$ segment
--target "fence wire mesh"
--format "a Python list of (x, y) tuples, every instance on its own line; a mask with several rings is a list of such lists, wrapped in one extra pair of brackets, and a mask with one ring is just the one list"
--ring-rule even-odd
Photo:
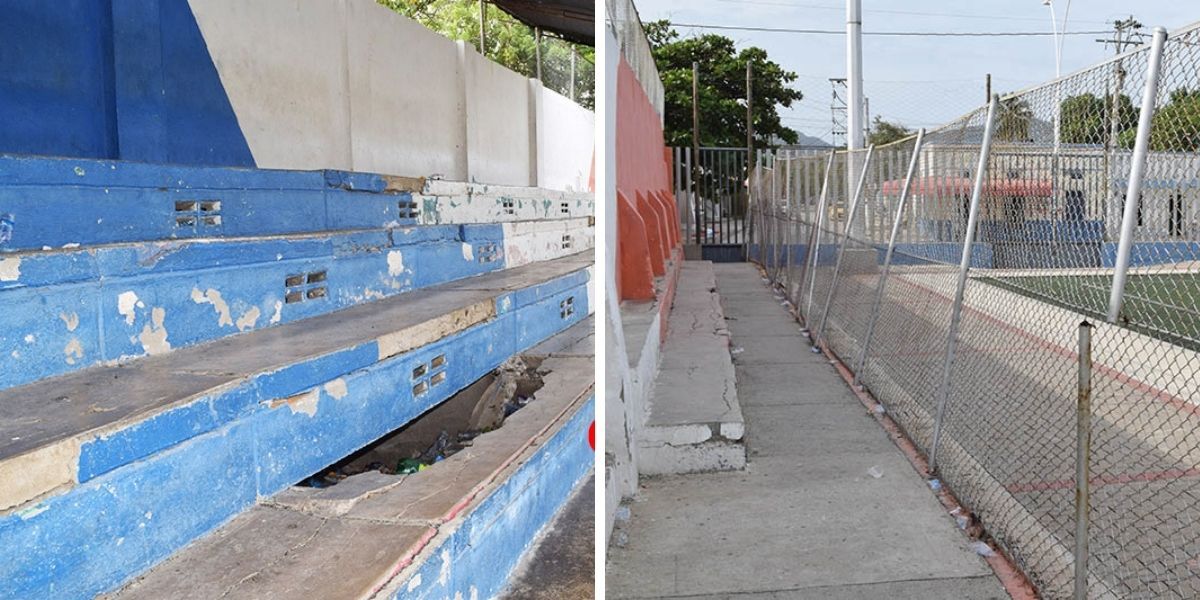
[[(1085, 576), (1088, 598), (1192, 598), (1200, 595), (1200, 312), (1200, 73), (1200, 29), (1193, 26), (1166, 36), (1150, 119), (1139, 128), (1144, 91), (1153, 84), (1154, 49), (1149, 45), (1055, 81), (997, 100), (989, 153), (984, 156), (987, 106), (923, 135), (868, 150), (814, 155), (761, 154), (751, 177), (754, 235), (749, 249), (803, 317), (811, 336), (846, 363), (925, 455), (936, 455), (937, 477), (954, 492), (1047, 598), (1072, 597), (1077, 563), (1076, 514), (1078, 327), (1085, 319), (1094, 323), (1090, 427), (1088, 556)], [(975, 187), (979, 190), (974, 231), (968, 221)], [(1141, 193), (1128, 196), (1132, 177)]]
[(614, 33), (617, 40), (621, 56), (631, 67), (648, 98), (661, 115), (663, 111), (665, 98), (665, 90), (649, 43), (633, 0), (605, 0), (607, 23)]

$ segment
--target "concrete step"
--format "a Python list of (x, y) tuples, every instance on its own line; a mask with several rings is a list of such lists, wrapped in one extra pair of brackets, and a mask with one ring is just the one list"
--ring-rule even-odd
[(89, 597), (117, 586), (250, 507), (419, 416), (518, 353), (585, 319), (590, 311), (592, 252), (441, 284), (301, 320), (114, 365), (102, 365), (0, 391), (0, 552), (0, 597)]
[(729, 346), (729, 337), (718, 294), (712, 263), (707, 261), (685, 261), (682, 266), (674, 306), (669, 317), (667, 337), (661, 352), (662, 360), (650, 399), (646, 424), (638, 438), (638, 471), (644, 474), (669, 474), (741, 469), (745, 467), (744, 420), (737, 398), (736, 379)]
[(277, 599), (307, 597), (340, 598), (399, 597), (408, 598), (490, 598), (501, 590), (522, 555), (584, 477), (589, 477), (593, 454), (586, 439), (593, 412), (593, 356), (554, 357), (541, 362), (544, 384), (527, 406), (510, 416), (502, 427), (478, 437), (472, 446), (412, 476), (363, 473), (326, 489), (293, 488), (243, 514), (108, 597), (123, 600), (175, 598)]
[(0, 241), (0, 252), (176, 239), (283, 235), (426, 224), (485, 224), (499, 226), (501, 222), (590, 219), (593, 214), (592, 194), (510, 186), (499, 186), (334, 170), (305, 171), (169, 165), (77, 158), (0, 156), (0, 216), (7, 215), (12, 234)]

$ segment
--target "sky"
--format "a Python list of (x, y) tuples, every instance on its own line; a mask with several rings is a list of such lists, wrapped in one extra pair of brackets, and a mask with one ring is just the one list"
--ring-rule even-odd
[[(862, 0), (864, 92), (872, 119), (877, 115), (913, 128), (937, 126), (985, 103), (985, 74), (992, 73), (993, 91), (1002, 94), (1055, 78), (1055, 51), (1053, 37), (871, 37), (870, 31), (942, 31), (969, 32), (1052, 31), (1050, 9), (1040, 0), (908, 0), (904, 1)], [(766, 49), (770, 58), (799, 75), (794, 84), (806, 97), (790, 109), (780, 109), (784, 124), (807, 135), (829, 140), (831, 127), (831, 77), (845, 77), (845, 36), (763, 32), (702, 30), (680, 27), (682, 35), (717, 33), (734, 39), (739, 47), (758, 46)], [(643, 21), (667, 18), (675, 23), (801, 29), (845, 29), (845, 4), (836, 0), (634, 0)], [(1200, 19), (1200, 4), (1190, 0), (1072, 0), (1066, 20), (1066, 31), (1111, 31), (1113, 21), (1132, 15), (1144, 25), (1142, 31), (1148, 35), (1156, 25), (1171, 31)], [(1113, 47), (1094, 41), (1104, 35), (1065, 35), (1062, 53), (1062, 74), (1067, 74), (1113, 55)], [(1068, 1), (1052, 0), (1060, 29)]]

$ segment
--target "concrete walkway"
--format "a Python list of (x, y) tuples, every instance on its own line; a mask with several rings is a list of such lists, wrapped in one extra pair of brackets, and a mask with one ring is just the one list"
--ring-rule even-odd
[(824, 357), (810, 352), (807, 340), (751, 264), (716, 265), (717, 284), (734, 346), (739, 401), (746, 421), (749, 464), (745, 471), (645, 478), (628, 522), (620, 522), (608, 554), (607, 587), (609, 598), (737, 599), (860, 598), (986, 599), (1008, 597), (988, 566), (968, 547), (969, 542), (918, 475)]

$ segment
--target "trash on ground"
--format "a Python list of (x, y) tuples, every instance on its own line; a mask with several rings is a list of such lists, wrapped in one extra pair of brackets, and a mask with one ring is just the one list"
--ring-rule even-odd
[(882, 469), (878, 466), (872, 466), (867, 472), (870, 476), (876, 479), (882, 478), (884, 474)]
[(980, 541), (975, 541), (970, 544), (970, 548), (977, 554), (984, 557), (990, 557), (995, 556), (995, 551), (986, 542)]
[(942, 485), (939, 479), (935, 478), (928, 480), (928, 484), (931, 489), (936, 491), (940, 490)]

